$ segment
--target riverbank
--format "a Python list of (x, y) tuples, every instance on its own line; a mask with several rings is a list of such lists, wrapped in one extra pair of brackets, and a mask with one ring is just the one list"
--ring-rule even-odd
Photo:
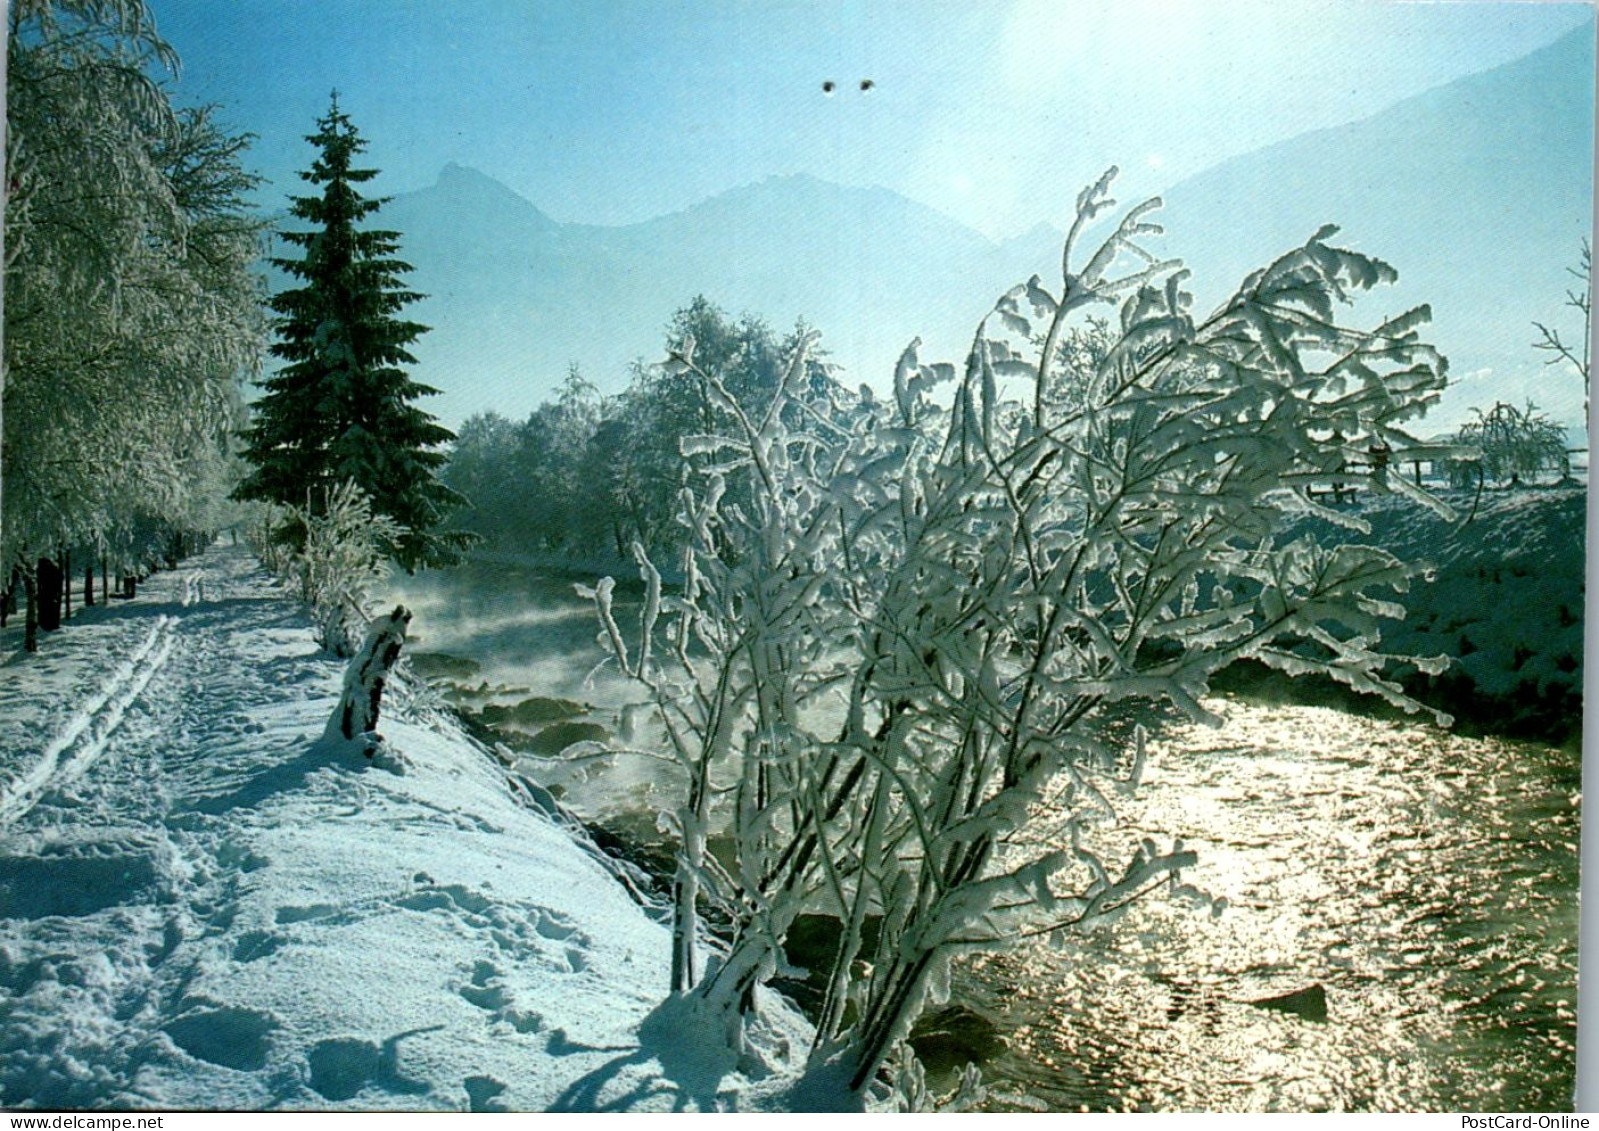
[[(1546, 742), (1576, 752), (1582, 741), (1587, 487), (1575, 482), (1509, 489), (1434, 492), (1456, 512), (1449, 521), (1401, 496), (1356, 495), (1341, 508), (1371, 528), (1364, 534), (1311, 518), (1287, 534), (1311, 533), (1328, 544), (1344, 541), (1374, 545), (1425, 571), (1398, 600), (1408, 611), (1403, 619), (1380, 618), (1383, 651), (1399, 656), (1449, 656), (1446, 671), (1429, 675), (1402, 661), (1391, 673), (1416, 700), (1453, 716), (1457, 732)], [(514, 631), (519, 615), (498, 597), (525, 589), (531, 576), (542, 582), (527, 596), (572, 669), (587, 673), (602, 653), (589, 645), (595, 633), (591, 608), (572, 597), (568, 583), (612, 575), (626, 596), (638, 587), (636, 565), (614, 560), (478, 551), (470, 568), (494, 579), (495, 595), (463, 593), (470, 621), (489, 621), (482, 632), (434, 628), (427, 647), (478, 660), (471, 675), (508, 685), (529, 684), (528, 694), (583, 699), (578, 682), (548, 665), (536, 666)], [(1246, 660), (1218, 674), (1214, 689), (1260, 702), (1322, 705), (1379, 718), (1399, 716), (1383, 703), (1322, 677), (1286, 677)], [(439, 620), (457, 610), (441, 606)], [(418, 578), (424, 590), (437, 581)]]
[(775, 1003), (770, 1037), (741, 1067), (664, 1031), (655, 1009), (664, 995), (670, 941), (665, 927), (628, 892), (623, 871), (543, 794), (468, 738), (432, 695), (398, 688), (387, 697), (382, 728), (392, 751), (372, 762), (321, 739), (344, 666), (318, 652), (306, 620), (242, 550), (217, 549), (149, 581), (138, 600), (82, 611), (35, 656), (21, 655), (14, 633), (0, 636), (0, 985), (7, 999), (0, 1039), (0, 1104), (12, 1108), (133, 1109), (653, 1110), (780, 1107), (807, 1043), (804, 1021)]
[[(1581, 745), (1583, 710), (1587, 487), (1571, 483), (1511, 489), (1437, 492), (1456, 513), (1449, 521), (1400, 496), (1362, 496), (1347, 509), (1370, 526), (1369, 536), (1335, 531), (1329, 523), (1311, 520), (1301, 527), (1327, 542), (1337, 538), (1374, 545), (1426, 570), (1400, 600), (1407, 612), (1403, 619), (1380, 619), (1382, 651), (1401, 656), (1446, 655), (1452, 662), (1441, 674), (1425, 674), (1403, 663), (1394, 674), (1411, 696), (1454, 717), (1458, 733), (1534, 740), (1578, 751)], [(1257, 664), (1239, 665), (1216, 683), (1220, 689), (1269, 700), (1317, 703), (1382, 716), (1380, 706), (1324, 679), (1287, 681)]]
[[(1190, 880), (1232, 902), (1218, 921), (1157, 897), (1062, 948), (1037, 945), (963, 964), (955, 979), (957, 1002), (932, 1023), (951, 1031), (922, 1052), (938, 1087), (948, 1087), (964, 1059), (980, 1059), (994, 1106), (1064, 1109), (1567, 1109), (1572, 1099), (1575, 987), (1584, 491), (1567, 487), (1507, 492), (1452, 498), (1460, 514), (1448, 524), (1407, 503), (1363, 500), (1371, 542), (1432, 569), (1408, 594), (1409, 617), (1383, 623), (1384, 651), (1455, 655), (1454, 684), (1411, 689), (1461, 719), (1450, 734), (1333, 686), (1277, 685), (1243, 669), (1226, 674), (1211, 705), (1230, 719), (1217, 733), (1177, 722), (1158, 733), (1145, 791), (1117, 810), (1156, 839), (1178, 834), (1201, 854)], [(503, 566), (434, 584), (427, 601), (460, 617), (429, 638), (463, 711), (552, 785), (570, 784), (574, 805), (648, 851), (660, 789), (623, 758), (580, 781), (550, 755), (569, 725), (596, 727), (587, 737), (616, 742), (628, 728), (625, 685), (597, 662), (593, 613), (562, 580)], [(1532, 732), (1547, 741), (1523, 745), (1497, 736)]]

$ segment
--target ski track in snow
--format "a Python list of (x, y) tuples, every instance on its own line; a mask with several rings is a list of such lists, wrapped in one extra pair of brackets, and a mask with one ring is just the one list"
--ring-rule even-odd
[[(111, 638), (83, 643), (114, 653), (123, 612), (154, 619), (111, 670), (102, 687), (68, 718), (0, 797), (0, 916), (26, 922), (20, 947), (0, 947), (0, 984), (7, 992), (0, 1034), (0, 1078), (5, 1102), (68, 1107), (106, 1104), (150, 1106), (129, 1084), (152, 1049), (148, 1031), (164, 1029), (178, 1046), (207, 1044), (195, 1026), (166, 1021), (182, 1004), (185, 986), (202, 962), (204, 941), (226, 929), (241, 871), (250, 863), (222, 829), (196, 824), (182, 810), (180, 777), (221, 738), (205, 727), (207, 695), (249, 693), (222, 678), (228, 643), (206, 608), (207, 569), (152, 577), (139, 601), (45, 639), (45, 649), (62, 647), (74, 632)], [(249, 1019), (229, 1017), (215, 1060), (250, 1060)], [(41, 1005), (54, 1008), (55, 1032), (14, 1024), (20, 997), (41, 989)], [(236, 556), (210, 588), (225, 597), (250, 563)]]
[(173, 647), (174, 618), (162, 615), (130, 656), (119, 665), (99, 694), (72, 717), (65, 729), (46, 745), (34, 763), (0, 795), (0, 822), (13, 823), (28, 812), (46, 789), (58, 789), (81, 775), (103, 751), (127, 710), (170, 657)]
[[(43, 1108), (307, 1108), (500, 1110), (733, 1106), (784, 1079), (781, 1072), (756, 1085), (737, 1076), (678, 1085), (639, 1047), (638, 1022), (663, 995), (668, 937), (568, 831), (515, 797), (501, 768), (427, 720), (386, 701), (384, 730), (395, 750), (372, 763), (319, 742), (343, 666), (316, 653), (304, 620), (243, 550), (212, 550), (183, 569), (153, 576), (136, 600), (82, 613), (32, 658), (0, 663), (0, 1106)], [(782, 1039), (803, 1049), (802, 1027)]]

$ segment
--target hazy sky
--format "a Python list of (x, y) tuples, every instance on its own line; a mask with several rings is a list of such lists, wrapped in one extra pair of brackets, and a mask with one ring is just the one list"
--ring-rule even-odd
[(229, 124), (259, 134), (253, 164), (276, 183), (267, 203), (299, 188), (292, 175), (311, 155), (303, 139), (336, 86), (391, 194), (430, 184), (448, 160), (471, 165), (506, 183), (557, 219), (611, 224), (647, 219), (769, 175), (804, 171), (839, 183), (888, 186), (997, 237), (1066, 218), (1077, 189), (1109, 163), (1121, 164), (1127, 193), (1153, 192), (1221, 159), (1299, 133), (1364, 117), (1403, 97), (1525, 54), (1592, 18), (1589, 4), (1221, 0), (809, 0), (151, 0), (159, 28), (184, 59), (181, 99), (223, 103)]

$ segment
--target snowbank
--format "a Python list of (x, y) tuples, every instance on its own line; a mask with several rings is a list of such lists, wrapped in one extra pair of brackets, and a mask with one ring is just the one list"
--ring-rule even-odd
[(1475, 503), (1472, 491), (1439, 493), (1458, 513), (1453, 524), (1399, 496), (1362, 496), (1355, 512), (1372, 526), (1370, 536), (1341, 531), (1319, 521), (1304, 524), (1326, 542), (1349, 541), (1378, 546), (1406, 561), (1430, 567), (1430, 578), (1416, 581), (1402, 600), (1408, 613), (1402, 621), (1382, 621), (1382, 649), (1400, 655), (1447, 655), (1454, 661), (1442, 676), (1402, 673), (1408, 691), (1424, 702), (1453, 714), (1465, 728), (1564, 743), (1579, 736), (1582, 717), (1586, 488), (1578, 485), (1485, 491)]
[(382, 728), (392, 751), (369, 763), (352, 747), (320, 740), (339, 687), (342, 666), (317, 654), (307, 623), (241, 550), (216, 550), (150, 582), (140, 600), (84, 611), (32, 658), (21, 657), (14, 634), (0, 640), (0, 1063), (0, 1102), (9, 1107), (508, 1110), (693, 1109), (779, 1105), (808, 1039), (802, 1019), (778, 1005), (763, 1063), (727, 1064), (661, 1023), (670, 942), (665, 928), (634, 900), (594, 845), (420, 696), (390, 693)]

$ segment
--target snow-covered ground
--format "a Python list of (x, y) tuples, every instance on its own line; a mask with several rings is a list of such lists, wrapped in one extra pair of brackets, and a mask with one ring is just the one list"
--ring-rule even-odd
[(21, 656), (14, 630), (0, 639), (0, 1105), (54, 1108), (653, 1109), (778, 1106), (805, 1048), (805, 1023), (777, 1004), (764, 1063), (727, 1064), (659, 1009), (668, 969), (668, 935), (583, 835), (421, 698), (391, 695), (382, 728), (393, 749), (370, 764), (353, 749), (320, 740), (340, 683), (341, 665), (317, 652), (305, 620), (242, 549), (216, 549), (150, 581), (137, 600), (81, 611), (33, 657)]
[(1322, 522), (1305, 524), (1322, 538), (1371, 543), (1430, 570), (1401, 600), (1408, 612), (1403, 621), (1383, 621), (1382, 649), (1401, 655), (1448, 655), (1452, 668), (1438, 677), (1411, 676), (1406, 682), (1410, 692), (1480, 728), (1559, 743), (1573, 741), (1580, 732), (1584, 663), (1586, 486), (1573, 484), (1543, 487), (1438, 493), (1458, 513), (1449, 522), (1399, 496), (1359, 497), (1353, 511), (1371, 525), (1371, 535), (1340, 534)]

